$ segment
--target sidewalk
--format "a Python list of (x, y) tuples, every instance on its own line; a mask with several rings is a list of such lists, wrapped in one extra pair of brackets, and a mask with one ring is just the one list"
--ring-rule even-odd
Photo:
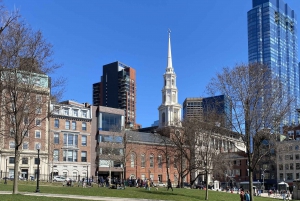
[[(18, 193), (21, 194), (31, 196), (42, 196), (49, 197), (66, 198), (81, 199), (86, 200), (111, 201), (149, 201), (166, 201), (164, 200), (157, 200), (149, 199), (131, 198), (125, 198), (109, 197), (91, 196), (76, 195), (58, 194), (39, 193), (21, 192)], [(12, 192), (10, 191), (0, 191), (0, 194), (12, 194)]]
[[(272, 194), (270, 196), (270, 197), (268, 195), (268, 193), (263, 193), (259, 195), (262, 197), (274, 198), (278, 199), (281, 199), (282, 201), (283, 197), (279, 194), (276, 195)], [(293, 200), (290, 198), (288, 199), (287, 197), (286, 200)]]

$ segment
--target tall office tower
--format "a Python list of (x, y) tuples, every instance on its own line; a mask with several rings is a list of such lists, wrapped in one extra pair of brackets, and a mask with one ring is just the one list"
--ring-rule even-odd
[(162, 91), (162, 104), (158, 107), (159, 113), (159, 125), (160, 127), (171, 126), (180, 124), (181, 118), (181, 106), (178, 102), (178, 91), (176, 85), (176, 75), (173, 68), (172, 63), (171, 46), (170, 33), (169, 31), (168, 51), (167, 66), (166, 71), (164, 75), (164, 85)]
[(101, 77), (101, 82), (93, 84), (93, 106), (103, 106), (121, 109), (124, 109), (125, 113), (125, 119), (126, 127), (134, 128), (137, 127), (136, 120), (136, 73), (134, 69), (118, 61), (112, 63), (104, 65), (103, 68), (103, 74)]
[(300, 106), (299, 101), (299, 71), (297, 54), (298, 50), (297, 37), (297, 21), (295, 12), (285, 3), (281, 0), (252, 0), (253, 8), (248, 13), (248, 55), (249, 63), (253, 63), (256, 62), (266, 64), (270, 69), (271, 67), (272, 74), (277, 76), (281, 79), (284, 88), (282, 89), (288, 93), (288, 95), (296, 99), (291, 108), (293, 110), (287, 116), (283, 123), (289, 125), (294, 123), (298, 125), (298, 115), (296, 109)]
[(212, 112), (216, 112), (219, 116), (220, 117), (216, 123), (220, 123), (223, 127), (229, 128), (232, 117), (230, 102), (228, 100), (224, 95), (219, 95), (221, 96), (216, 96), (204, 98), (187, 98), (184, 100), (183, 107), (183, 117), (186, 118), (198, 118), (203, 121), (206, 114), (211, 114)]

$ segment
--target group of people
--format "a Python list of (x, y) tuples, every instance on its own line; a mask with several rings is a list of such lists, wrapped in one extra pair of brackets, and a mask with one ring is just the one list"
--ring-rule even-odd
[(250, 201), (250, 196), (249, 191), (244, 192), (244, 191), (242, 188), (240, 191), (240, 201)]

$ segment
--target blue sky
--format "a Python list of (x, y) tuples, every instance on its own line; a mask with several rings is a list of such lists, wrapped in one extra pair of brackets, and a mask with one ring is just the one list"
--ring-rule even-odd
[[(225, 66), (233, 66), (239, 63), (247, 63), (247, 12), (252, 6), (252, 0), (146, 0), (140, 1), (134, 0), (18, 0), (2, 0), (8, 9), (18, 8), (27, 23), (35, 30), (41, 30), (47, 41), (53, 44), (55, 53), (53, 58), (56, 63), (63, 64), (63, 68), (58, 71), (56, 76), (63, 76), (67, 78), (66, 92), (63, 99), (92, 103), (92, 83), (99, 82), (102, 74), (102, 66), (118, 60), (136, 69), (137, 83), (137, 122), (144, 127), (150, 126), (158, 117), (158, 108), (161, 103), (161, 90), (163, 86), (163, 76), (167, 63), (168, 28), (172, 30), (171, 35), (173, 65), (177, 78), (177, 85), (180, 105), (188, 97), (206, 97), (205, 88), (210, 79)], [(300, 17), (300, 0), (285, 0), (289, 5)], [(298, 18), (298, 40), (300, 28)]]

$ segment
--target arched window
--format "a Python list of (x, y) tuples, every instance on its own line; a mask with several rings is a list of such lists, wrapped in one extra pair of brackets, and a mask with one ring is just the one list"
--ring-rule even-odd
[(154, 157), (152, 153), (150, 156), (150, 168), (153, 168), (154, 166)]
[(135, 165), (135, 154), (133, 153), (132, 152), (130, 157), (131, 167), (134, 167)]
[(145, 154), (142, 154), (141, 157), (141, 167), (145, 167)]
[(162, 123), (165, 123), (165, 113), (163, 111), (162, 116)]

